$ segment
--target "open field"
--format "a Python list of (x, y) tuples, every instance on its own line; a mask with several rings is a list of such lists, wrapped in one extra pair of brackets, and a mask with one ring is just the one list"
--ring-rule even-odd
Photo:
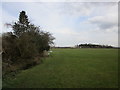
[(117, 49), (53, 49), (53, 51), (49, 58), (46, 58), (43, 62), (43, 63), (32, 68), (25, 70), (24, 70), (17, 74), (15, 78), (14, 79), (10, 79), (3, 81), (3, 87), (7, 87), (11, 88), (15, 87), (16, 88), (101, 88), (99, 87), (108, 88), (114, 88), (118, 86), (118, 53)]

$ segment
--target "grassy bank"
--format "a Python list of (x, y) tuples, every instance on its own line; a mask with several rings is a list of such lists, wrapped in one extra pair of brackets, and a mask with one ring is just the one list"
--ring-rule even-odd
[(3, 81), (3, 87), (16, 88), (80, 88), (78, 87), (83, 88), (89, 87), (87, 88), (93, 88), (97, 87), (97, 88), (101, 87), (106, 88), (112, 88), (117, 87), (118, 83), (118, 68), (118, 54), (117, 49), (53, 49), (53, 51), (50, 57), (44, 59), (43, 63), (32, 68), (25, 70), (24, 70), (16, 75), (15, 78), (11, 79), (7, 79)]

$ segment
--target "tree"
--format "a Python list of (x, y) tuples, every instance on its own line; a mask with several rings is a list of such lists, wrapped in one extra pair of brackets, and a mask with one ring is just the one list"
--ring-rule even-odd
[(20, 21), (16, 22), (15, 23), (12, 27), (14, 31), (14, 34), (18, 36), (19, 36), (23, 33), (28, 31), (29, 23), (31, 22), (28, 21), (28, 17), (25, 12), (26, 11), (22, 11), (21, 13), (20, 11), (19, 20)]
[(20, 23), (27, 26), (29, 25), (28, 17), (25, 12), (26, 11), (22, 11), (21, 13), (20, 11), (19, 19), (19, 23)]
[[(2, 41), (2, 46), (3, 54), (2, 52), (3, 60), (3, 66), (2, 64), (3, 69), (3, 73), (7, 73), (15, 70), (11, 70), (11, 69), (10, 67), (15, 65), (16, 66), (21, 66), (17, 68), (19, 69), (22, 68), (26, 68), (30, 67), (35, 64), (42, 61), (36, 61), (39, 60), (41, 59), (35, 59), (38, 58), (43, 55), (44, 50), (48, 50), (47, 51), (50, 49), (50, 45), (53, 44), (53, 40), (56, 39), (48, 32), (42, 31), (39, 26), (35, 26), (35, 25), (30, 23), (27, 16), (25, 11), (21, 11), (23, 12), (20, 12), (19, 19), (16, 23), (15, 21), (14, 24), (8, 24), (6, 25), (12, 26), (13, 32), (8, 32), (3, 34)], [(20, 64), (21, 65), (16, 65), (16, 64)], [(12, 68), (12, 69), (16, 69), (14, 68)]]
[(53, 44), (53, 40), (56, 39), (48, 32), (43, 31), (38, 27), (40, 26), (35, 26), (35, 25), (30, 23), (28, 19), (28, 16), (27, 16), (25, 11), (21, 11), (19, 16), (19, 20), (12, 25), (11, 25), (13, 29), (13, 32), (9, 32), (4, 34), (3, 37), (3, 43), (4, 57), (2, 58), (7, 59), (8, 59), (12, 61), (13, 63), (17, 62), (17, 60), (18, 58), (22, 60), (23, 59), (28, 60), (26, 59), (30, 60), (30, 59), (34, 60), (35, 56), (40, 54), (43, 53), (44, 50), (48, 50), (47, 51), (50, 49), (50, 45)]

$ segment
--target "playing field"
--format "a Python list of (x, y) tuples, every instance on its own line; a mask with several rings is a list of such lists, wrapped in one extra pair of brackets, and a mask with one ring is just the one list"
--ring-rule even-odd
[(43, 63), (32, 68), (25, 70), (24, 70), (17, 74), (15, 78), (6, 80), (3, 83), (3, 87), (9, 87), (14, 88), (12, 87), (23, 88), (96, 88), (94, 87), (101, 88), (99, 87), (108, 88), (113, 88), (118, 87), (118, 53), (117, 49), (55, 49), (51, 50), (53, 51), (49, 58), (44, 59)]

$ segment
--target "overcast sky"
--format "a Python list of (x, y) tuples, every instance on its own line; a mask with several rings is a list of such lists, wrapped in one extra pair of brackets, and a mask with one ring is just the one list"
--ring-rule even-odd
[(48, 31), (56, 38), (54, 41), (56, 46), (73, 46), (77, 44), (86, 43), (91, 43), (109, 45), (118, 46), (118, 3), (114, 2), (103, 2), (105, 3), (99, 2), (90, 2), (92, 3), (86, 2), (85, 3), (81, 2), (36, 2), (37, 3), (31, 2), (20, 2), (22, 3), (14, 2), (3, 2), (1, 7), (1, 5), (0, 4), (0, 8), (2, 8), (2, 23), (3, 27), (2, 32), (7, 32), (11, 30), (9, 27), (9, 29), (4, 26), (4, 23), (10, 23), (18, 20), (19, 14), (22, 10), (26, 11), (26, 13), (28, 16), (30, 21), (36, 25), (41, 27), (44, 31)]

